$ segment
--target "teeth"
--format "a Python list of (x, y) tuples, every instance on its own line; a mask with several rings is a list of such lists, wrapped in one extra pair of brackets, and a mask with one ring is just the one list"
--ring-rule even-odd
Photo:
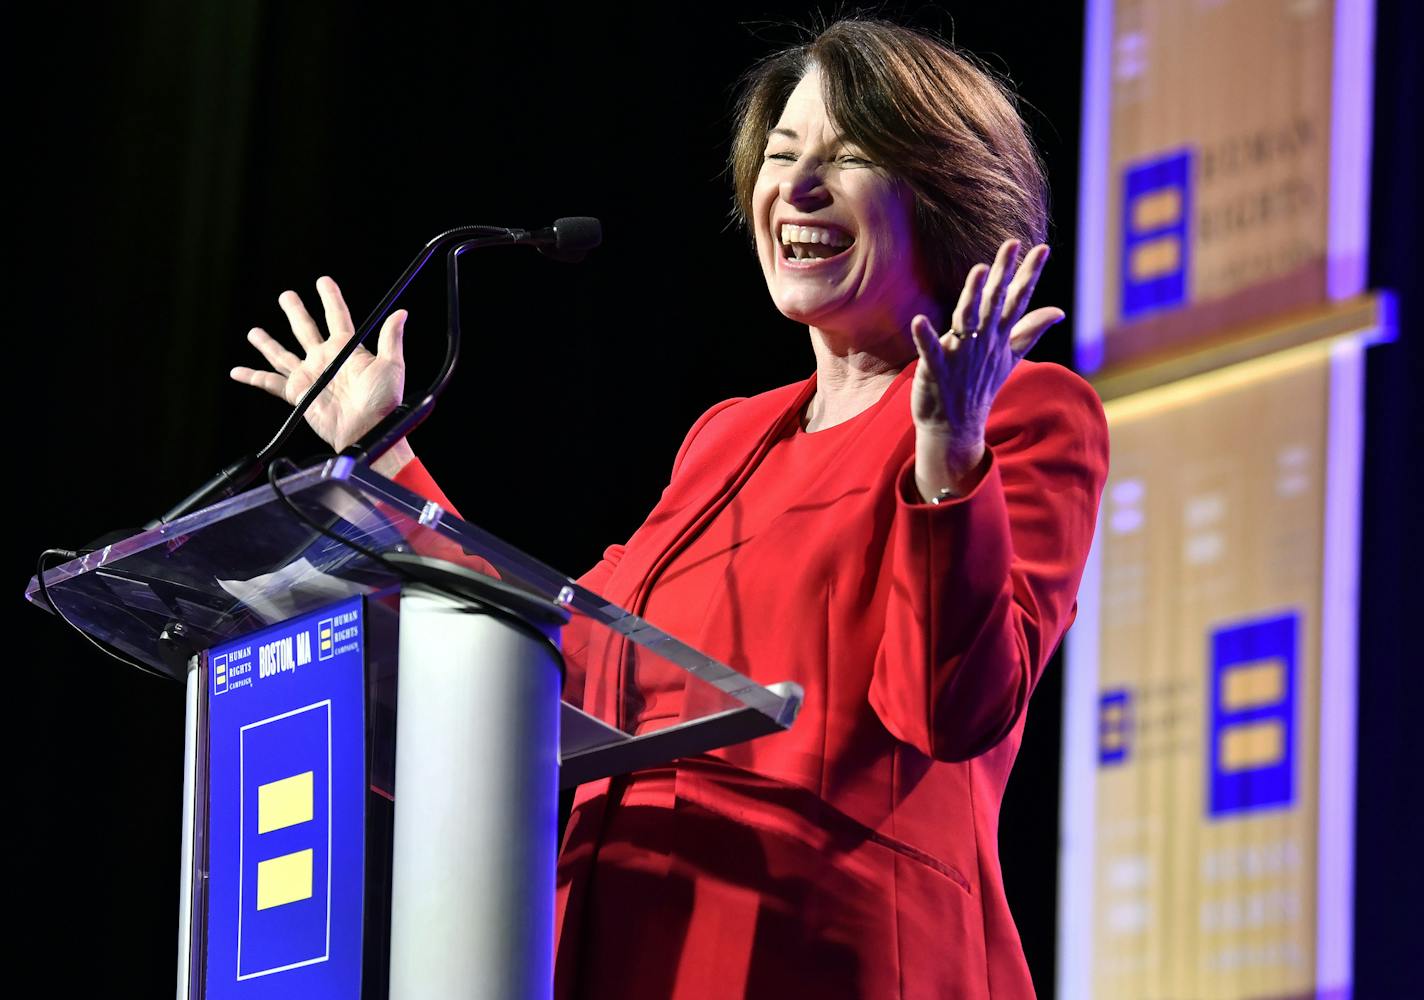
[(853, 241), (849, 236), (839, 231), (817, 227), (807, 227), (788, 224), (783, 224), (781, 231), (781, 243), (786, 244), (822, 244), (834, 247), (849, 247)]

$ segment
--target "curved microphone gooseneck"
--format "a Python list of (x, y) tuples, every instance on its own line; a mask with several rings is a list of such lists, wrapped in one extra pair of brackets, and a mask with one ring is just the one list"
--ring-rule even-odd
[(498, 245), (531, 245), (556, 260), (577, 262), (601, 242), (601, 226), (596, 218), (568, 217), (536, 231), (487, 226), (461, 226), (433, 237), (420, 251), (359, 328), (304, 393), (272, 439), (258, 453), (234, 461), (168, 511), (145, 525), (145, 531), (176, 519), (193, 510), (232, 495), (253, 481), (297, 427), (304, 415), (353, 352), (375, 330), (417, 274), (437, 252), (460, 240), (447, 254), (447, 355), (439, 375), (420, 403), (413, 408), (402, 403), (362, 440), (342, 452), (365, 462), (372, 461), (425, 420), (450, 378), (458, 355), (460, 332), (457, 260), (465, 250)]
[[(457, 362), (461, 338), (458, 258), (464, 251), (505, 242), (503, 237), (478, 237), (460, 243), (448, 249), (446, 269), (447, 295), (447, 352), (441, 370), (419, 403), (413, 407), (403, 402), (358, 441), (347, 447), (341, 454), (367, 464), (372, 463), (402, 438), (414, 431), (432, 412), (436, 401), (447, 385)], [(570, 217), (557, 220), (553, 226), (538, 230), (516, 241), (523, 245), (535, 245), (542, 254), (563, 262), (579, 262), (601, 242), (601, 226), (598, 220), (590, 217)]]

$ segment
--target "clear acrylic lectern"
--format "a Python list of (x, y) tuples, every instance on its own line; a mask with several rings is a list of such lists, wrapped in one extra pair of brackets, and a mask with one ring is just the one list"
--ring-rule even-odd
[[(757, 684), (527, 555), (349, 459), (336, 458), (278, 481), (281, 495), (264, 486), (45, 572), (48, 594), (67, 617), (128, 655), (187, 684), (178, 997), (542, 997), (550, 988), (557, 789), (784, 730), (794, 719), (803, 693), (794, 683)], [(676, 712), (647, 716), (635, 677), (680, 688)], [(566, 671), (558, 644), (571, 636), (570, 661), (595, 655), (618, 666), (600, 671), (599, 691), (583, 692), (577, 661)], [(36, 579), (26, 597), (44, 607)]]

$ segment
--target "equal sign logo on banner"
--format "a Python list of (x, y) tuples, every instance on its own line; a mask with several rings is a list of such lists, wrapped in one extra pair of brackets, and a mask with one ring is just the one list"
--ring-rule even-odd
[[(314, 772), (310, 770), (258, 786), (257, 833), (261, 835), (311, 822), (314, 817)], [(311, 898), (313, 894), (313, 847), (257, 861), (256, 907), (258, 911)]]
[(242, 727), (241, 742), (242, 785), (238, 946), (238, 979), (251, 978), (328, 960), (330, 939), (331, 755), (330, 701), (324, 701)]
[(1132, 726), (1130, 691), (1124, 688), (1103, 691), (1099, 700), (1099, 730), (1098, 761), (1100, 766), (1116, 765), (1126, 763), (1129, 756)]
[(1130, 165), (1125, 172), (1123, 187), (1120, 319), (1127, 321), (1149, 312), (1183, 305), (1187, 299), (1190, 232), (1192, 154), (1189, 149)]
[(214, 683), (214, 694), (226, 693), (228, 689), (227, 662), (228, 658), (227, 653), (212, 657), (210, 665)]
[(325, 618), (318, 621), (318, 661), (324, 661), (330, 659), (334, 656), (334, 623), (332, 618)]
[(1212, 632), (1209, 713), (1209, 816), (1214, 818), (1272, 808), (1290, 807), (1295, 800), (1298, 614), (1294, 612), (1221, 627)]

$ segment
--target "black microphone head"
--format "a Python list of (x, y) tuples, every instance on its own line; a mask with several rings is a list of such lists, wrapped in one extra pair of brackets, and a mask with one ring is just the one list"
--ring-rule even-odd
[(541, 253), (560, 261), (575, 262), (582, 260), (588, 252), (601, 244), (602, 228), (598, 219), (590, 217), (565, 217), (557, 220), (552, 227), (554, 238), (552, 245), (547, 244), (539, 247)]

